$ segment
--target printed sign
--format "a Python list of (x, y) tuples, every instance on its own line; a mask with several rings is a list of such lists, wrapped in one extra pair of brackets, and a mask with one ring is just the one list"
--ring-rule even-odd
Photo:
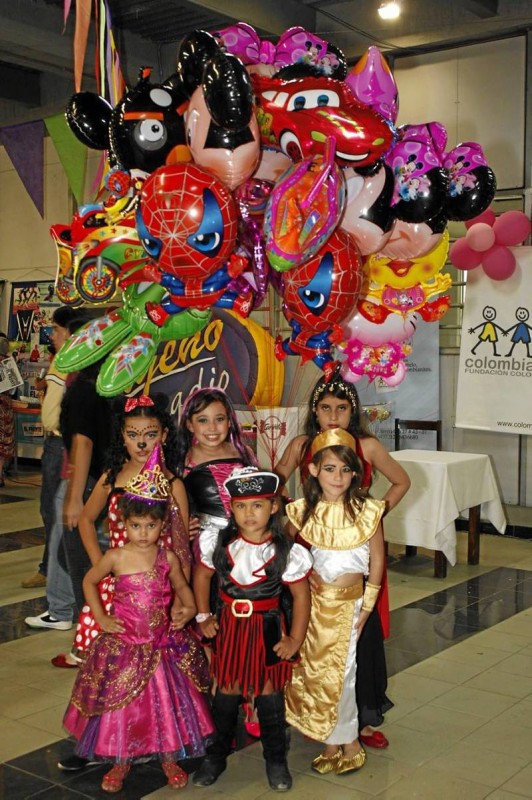
[(14, 358), (10, 356), (0, 361), (0, 394), (10, 391), (23, 384), (23, 380)]
[(464, 307), (457, 394), (456, 427), (520, 434), (532, 435), (532, 405), (530, 401), (532, 386), (532, 247), (511, 248), (518, 263), (514, 274), (504, 281), (493, 281), (480, 269), (472, 271), (468, 276)]
[(134, 394), (161, 392), (167, 395), (171, 402), (171, 413), (179, 415), (182, 406), (188, 395), (199, 388), (216, 387), (225, 391), (235, 406), (270, 407), (277, 406), (281, 400), (284, 377), (284, 366), (274, 357), (274, 340), (268, 332), (252, 320), (245, 320), (230, 312), (217, 310), (216, 314), (203, 330), (190, 337), (181, 340), (168, 342), (161, 346), (141, 386)]

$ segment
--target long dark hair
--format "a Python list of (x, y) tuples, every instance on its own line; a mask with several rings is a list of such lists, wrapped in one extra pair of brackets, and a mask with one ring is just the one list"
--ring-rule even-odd
[(127, 397), (120, 397), (115, 401), (110, 445), (107, 454), (105, 485), (114, 486), (117, 476), (128, 459), (128, 454), (124, 442), (123, 433), (126, 420), (138, 418), (154, 418), (158, 420), (163, 429), (167, 429), (167, 437), (162, 447), (166, 466), (170, 473), (177, 475), (178, 465), (177, 455), (178, 449), (177, 432), (174, 421), (168, 410), (168, 398), (162, 393), (152, 395), (153, 405), (149, 406), (138, 405), (129, 412), (125, 411)]
[[(315, 465), (319, 472), (325, 453), (329, 450), (341, 461), (352, 470), (353, 476), (350, 484), (344, 496), (343, 503), (346, 516), (355, 522), (358, 512), (363, 508), (364, 494), (360, 488), (363, 474), (361, 462), (354, 450), (344, 445), (332, 445), (317, 452), (312, 458), (310, 463)], [(303, 526), (312, 515), (317, 504), (322, 498), (323, 493), (317, 477), (311, 476), (310, 471), (303, 483), (303, 492), (306, 505), (302, 523)]]
[(316, 412), (318, 403), (329, 395), (340, 400), (348, 402), (351, 407), (351, 412), (348, 426), (346, 430), (355, 438), (375, 437), (367, 428), (360, 412), (360, 401), (354, 385), (344, 380), (337, 372), (329, 381), (324, 377), (317, 381), (309, 397), (307, 414), (304, 426), (304, 432), (306, 439), (301, 455), (301, 462), (305, 463), (308, 451), (313, 440), (320, 431)]
[[(289, 553), (293, 542), (283, 530), (282, 517), (279, 510), (270, 515), (267, 528), (271, 534), (271, 542), (275, 548), (276, 556), (265, 567), (265, 572), (268, 578), (272, 578), (280, 581), (282, 576), (286, 569)], [(213, 563), (216, 570), (222, 577), (227, 576), (231, 568), (226, 548), (232, 541), (238, 537), (238, 530), (233, 516), (231, 516), (228, 526), (219, 532), (217, 543), (213, 555)]]
[(198, 414), (214, 402), (220, 402), (224, 407), (228, 416), (229, 426), (228, 439), (238, 453), (245, 466), (255, 466), (255, 461), (243, 441), (239, 424), (232, 404), (228, 397), (222, 390), (215, 388), (203, 388), (189, 395), (183, 407), (178, 427), (178, 455), (179, 475), (182, 475), (185, 466), (187, 454), (192, 446), (193, 442), (193, 435), (187, 426), (187, 422), (192, 420), (193, 415)]

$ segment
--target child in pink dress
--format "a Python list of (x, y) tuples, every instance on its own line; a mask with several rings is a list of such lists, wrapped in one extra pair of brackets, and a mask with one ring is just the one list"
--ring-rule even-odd
[[(84, 578), (84, 590), (92, 612), (102, 632), (94, 641), (80, 669), (64, 719), (64, 726), (77, 741), (76, 753), (83, 758), (114, 762), (114, 767), (103, 777), (102, 790), (109, 792), (119, 792), (133, 762), (159, 757), (171, 788), (184, 788), (188, 777), (176, 761), (201, 756), (205, 751), (205, 742), (212, 731), (208, 700), (196, 687), (186, 644), (181, 635), (183, 628), (196, 612), (194, 599), (176, 555), (159, 547), (159, 539), (166, 515), (171, 489), (162, 469), (160, 449), (157, 445), (142, 471), (129, 482), (119, 505), (129, 541), (123, 547), (110, 549)], [(109, 572), (114, 575), (115, 582), (112, 614), (105, 612), (97, 585)]]

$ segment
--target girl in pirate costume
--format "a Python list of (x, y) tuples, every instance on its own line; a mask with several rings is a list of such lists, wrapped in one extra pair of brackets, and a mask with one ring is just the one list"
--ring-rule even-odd
[[(287, 721), (307, 736), (325, 743), (324, 751), (312, 762), (312, 768), (321, 774), (332, 772), (343, 774), (363, 767), (366, 754), (359, 741), (358, 719), (355, 693), (357, 640), (377, 600), (384, 566), (384, 546), (381, 521), (385, 503), (368, 498), (360, 491), (361, 469), (354, 438), (342, 428), (325, 430), (313, 440), (310, 451), (309, 475), (304, 484), (304, 498), (287, 505), (288, 518), (303, 540), (310, 545), (317, 585), (313, 591), (309, 627), (301, 652), (301, 662), (294, 667), (291, 683), (285, 690)], [(368, 578), (364, 589), (364, 575)]]
[[(280, 527), (276, 494), (279, 481), (275, 474), (248, 468), (236, 472), (224, 482), (231, 499), (232, 522), (221, 534), (206, 529), (199, 535), (200, 561), (194, 575), (194, 588), (199, 614), (195, 617), (207, 638), (215, 637), (211, 667), (217, 686), (213, 704), (213, 717), (216, 731), (214, 743), (207, 748), (207, 756), (192, 780), (195, 786), (212, 785), (224, 770), (235, 730), (241, 695), (255, 697), (269, 785), (274, 790), (285, 791), (291, 787), (292, 781), (287, 765), (283, 689), (293, 669), (290, 661), (301, 646), (307, 626), (310, 602), (307, 576), (313, 563), (305, 547), (290, 542)], [(293, 597), (293, 614), (291, 628), (288, 634), (280, 609), (280, 597), (283, 585), (287, 585)], [(212, 616), (209, 609), (210, 582), (215, 572), (218, 578), (219, 616)]]
[[(179, 790), (187, 784), (187, 776), (176, 760), (204, 755), (205, 741), (213, 731), (207, 696), (199, 691), (191, 675), (188, 649), (182, 638), (183, 627), (196, 613), (194, 598), (176, 554), (159, 547), (159, 541), (171, 496), (171, 488), (162, 468), (161, 447), (157, 445), (140, 473), (130, 480), (120, 501), (120, 510), (125, 523), (128, 541), (124, 546), (110, 549), (86, 575), (83, 584), (88, 603), (102, 632), (97, 636), (81, 666), (64, 719), (64, 726), (77, 741), (77, 754), (85, 759), (115, 762), (103, 779), (102, 790), (109, 792), (119, 792), (132, 763), (159, 757), (170, 786)], [(99, 582), (110, 573), (115, 577), (113, 608), (106, 613), (98, 590)]]

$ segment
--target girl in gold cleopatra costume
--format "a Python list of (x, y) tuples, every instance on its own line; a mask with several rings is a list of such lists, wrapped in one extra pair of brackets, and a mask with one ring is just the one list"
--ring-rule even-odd
[[(294, 667), (291, 682), (285, 692), (287, 721), (307, 736), (325, 743), (324, 751), (312, 762), (312, 768), (321, 774), (332, 772), (343, 774), (359, 769), (365, 762), (366, 753), (358, 740), (358, 719), (355, 692), (357, 639), (376, 602), (384, 565), (384, 544), (381, 521), (385, 503), (364, 497), (359, 488), (362, 472), (354, 438), (343, 429), (337, 428), (322, 432), (312, 442), (309, 475), (304, 485), (304, 498), (287, 505), (286, 512), (301, 539), (309, 545), (314, 561), (314, 582), (310, 620), (306, 638), (301, 649), (301, 662)], [(369, 577), (364, 588), (363, 581), (365, 574)]]

